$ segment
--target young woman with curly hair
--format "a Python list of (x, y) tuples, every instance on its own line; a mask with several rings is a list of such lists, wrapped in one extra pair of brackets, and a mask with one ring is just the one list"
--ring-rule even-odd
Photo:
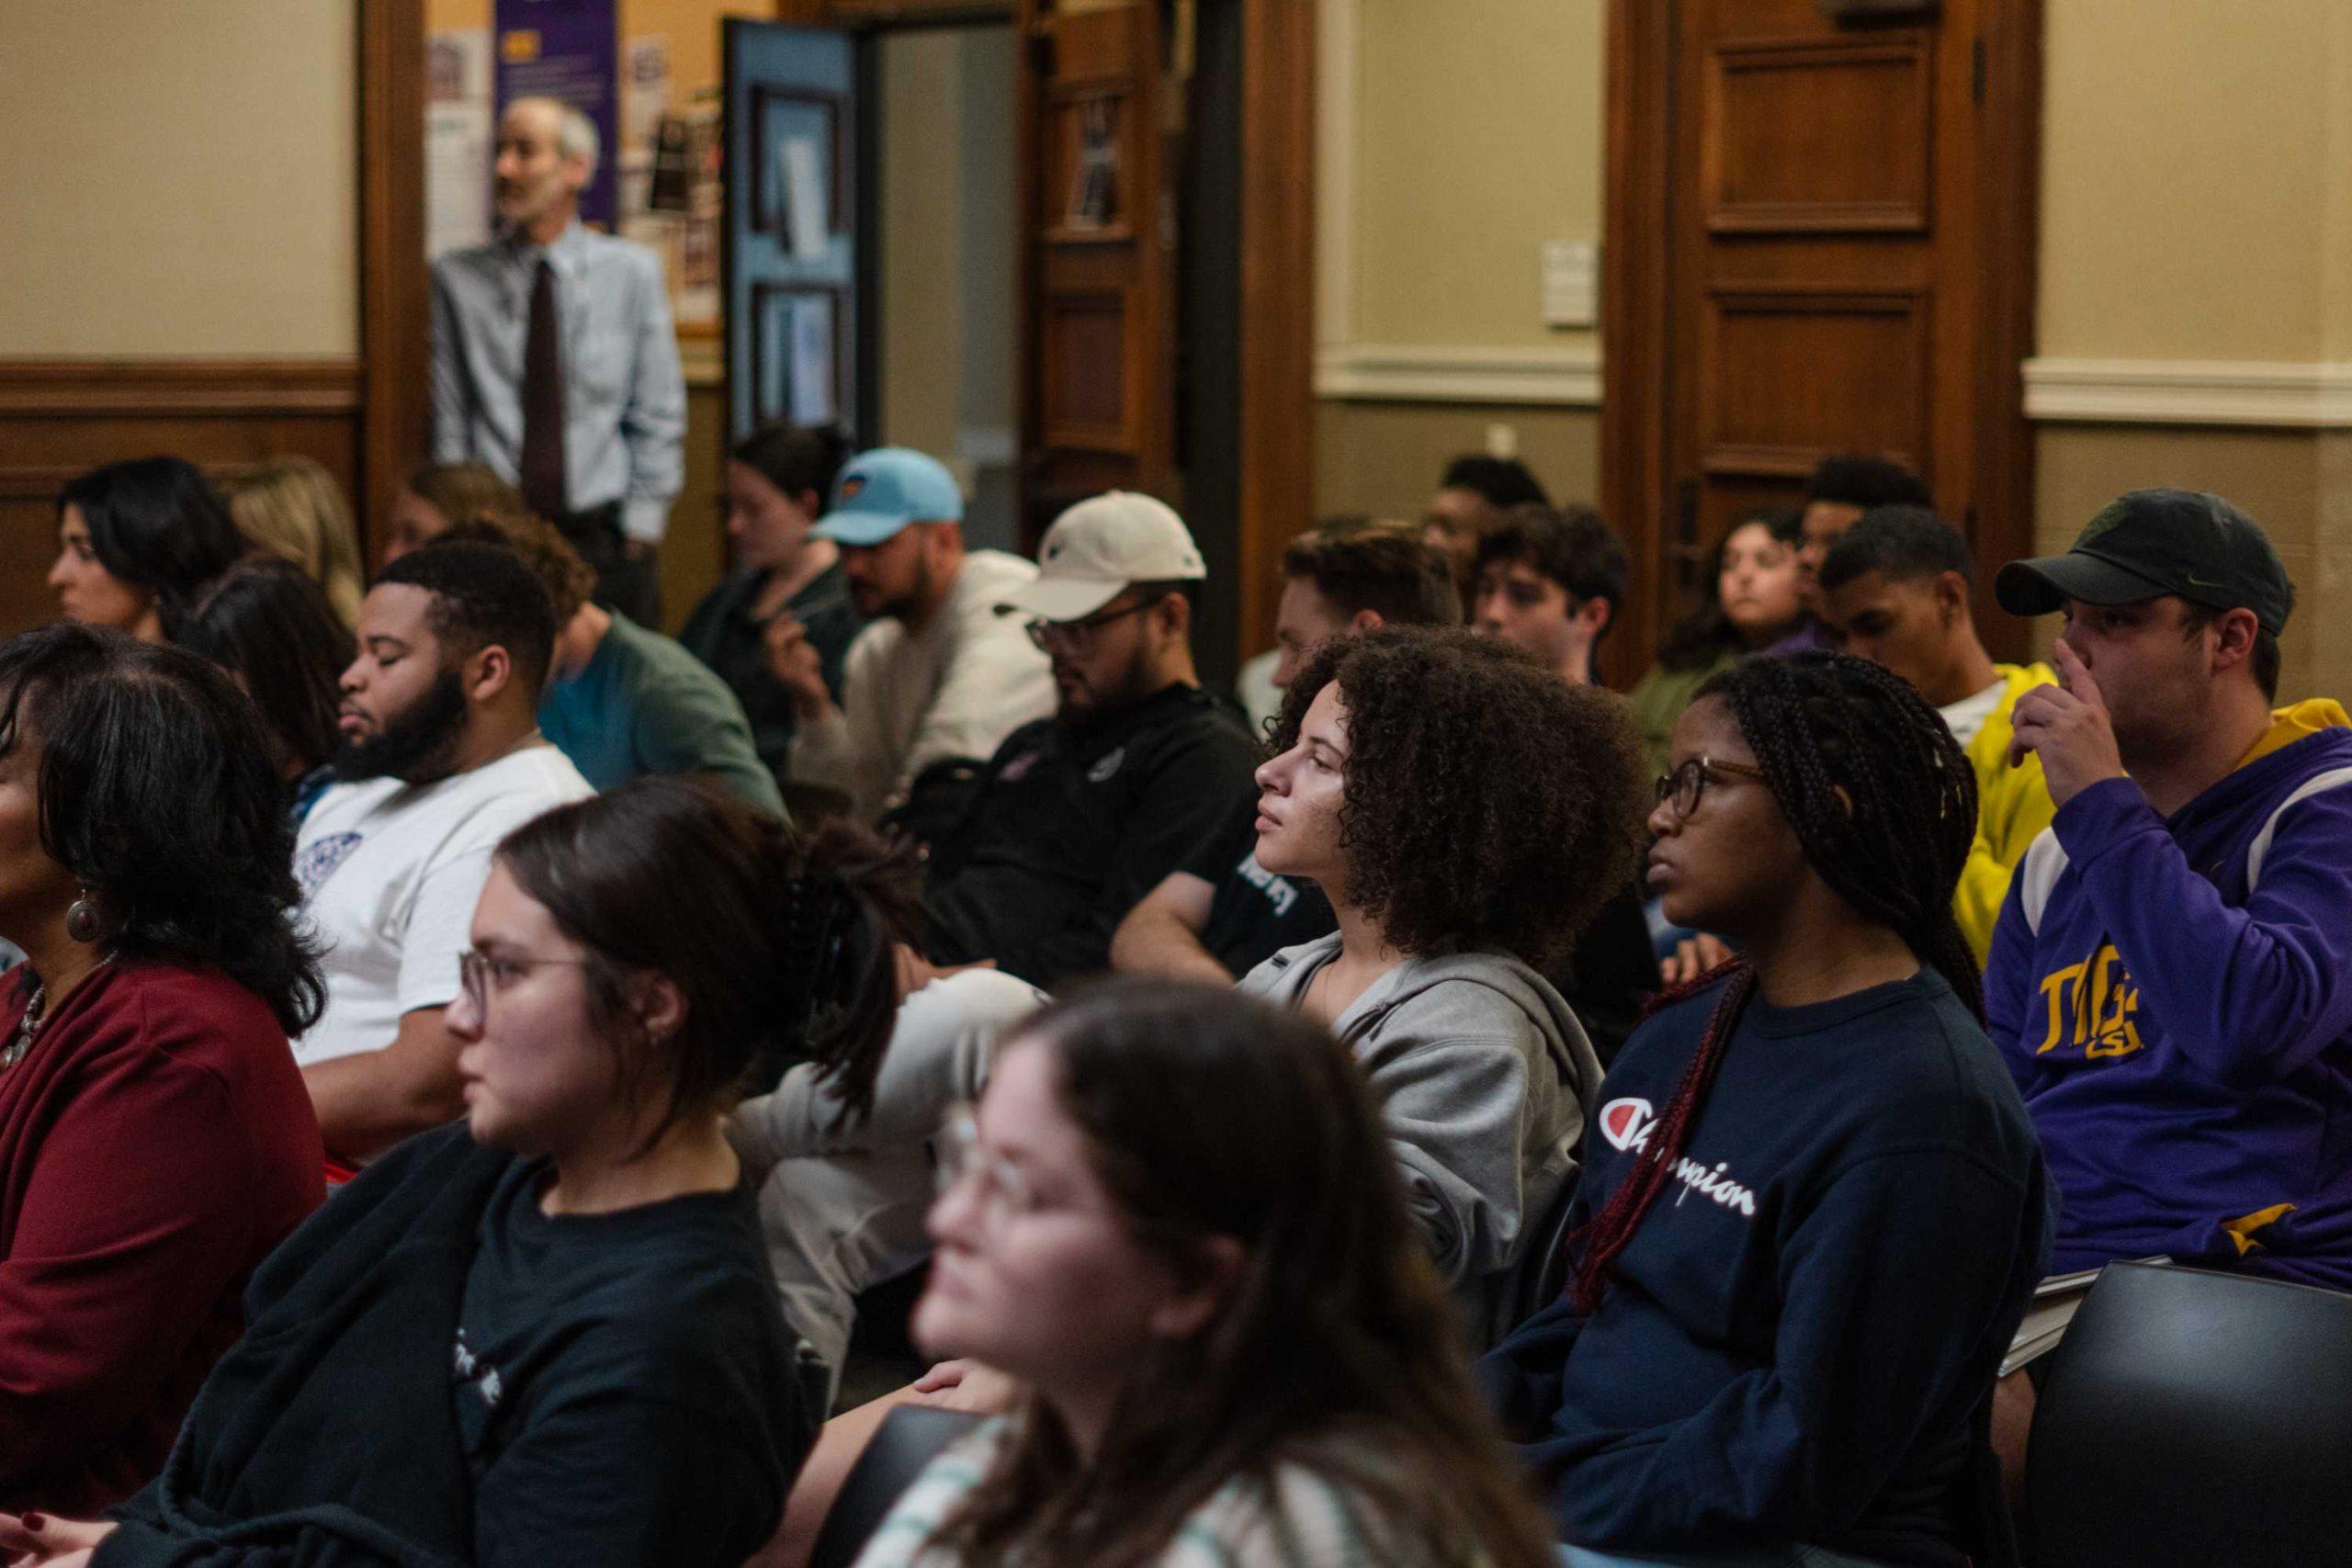
[(944, 1144), (943, 1190), (929, 1219), (939, 1250), (912, 1328), (933, 1354), (976, 1357), (1019, 1378), (1027, 1390), (1008, 1416), (988, 1423), (933, 1463), (870, 1540), (860, 1568), (977, 1568), (982, 1564), (1087, 1564), (1093, 1568), (1545, 1568), (1553, 1558), (1541, 1514), (1523, 1493), (1468, 1380), (1446, 1299), (1407, 1219), (1387, 1132), (1348, 1055), (1316, 1023), (1194, 981), (1118, 980), (1052, 1006), (1010, 1036), (978, 1108)]
[(1329, 1025), (1380, 1091), (1412, 1213), (1479, 1345), (1508, 1331), (1516, 1264), (1574, 1171), (1585, 1101), (1601, 1076), (1590, 1044), (1566, 1003), (1537, 970), (1561, 953), (1634, 872), (1639, 827), (1638, 732), (1619, 697), (1562, 682), (1529, 654), (1465, 630), (1380, 629), (1325, 645), (1289, 687), (1272, 741), (1275, 755), (1259, 770), (1258, 863), (1271, 873), (1314, 880), (1335, 908), (1338, 932), (1279, 953), (1249, 974), (1241, 987)]
[(1805, 653), (1742, 663), (1710, 682), (1675, 725), (1670, 772), (1658, 781), (1647, 879), (1671, 919), (1723, 934), (1740, 957), (1668, 998), (1626, 1044), (1602, 1089), (1571, 1218), (1572, 1287), (1479, 1366), (1550, 1500), (1575, 1568), (1660, 1559), (1703, 1566), (1984, 1562), (1984, 1473), (1972, 1428), (2048, 1254), (2047, 1179), (2031, 1122), (1982, 1024), (1977, 972), (1951, 906), (1977, 819), (1973, 771), (1934, 710), (1903, 680), (1857, 658)]

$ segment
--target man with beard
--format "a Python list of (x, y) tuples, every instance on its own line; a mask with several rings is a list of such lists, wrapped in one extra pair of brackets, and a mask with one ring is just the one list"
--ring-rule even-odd
[(1014, 556), (964, 546), (962, 492), (944, 465), (906, 448), (879, 448), (858, 456), (841, 470), (831, 508), (814, 531), (841, 546), (841, 564), (854, 607), (869, 623), (847, 650), (840, 705), (826, 689), (818, 651), (788, 614), (772, 620), (766, 631), (769, 669), (793, 694), (798, 725), (789, 761), (792, 783), (831, 787), (848, 795), (855, 818), (868, 822), (902, 802), (917, 778), (936, 763), (985, 759), (1017, 727), (1053, 712), (1054, 694), (1046, 657), (998, 606), (1036, 578), (1036, 568)]
[(1070, 507), (1045, 536), (1037, 579), (1011, 596), (1032, 637), (1050, 660), (1059, 712), (1013, 732), (991, 759), (963, 819), (933, 842), (926, 904), (933, 926), (929, 957), (945, 965), (987, 961), (1045, 987), (1108, 966), (1111, 937), (1120, 919), (1222, 823), (1254, 770), (1258, 751), (1238, 710), (1199, 686), (1189, 637), (1204, 564), (1185, 525), (1168, 506), (1143, 495), (1114, 491)]
[(578, 219), (581, 195), (595, 174), (599, 150), (595, 125), (581, 111), (548, 97), (526, 97), (507, 106), (497, 130), (494, 197), (501, 233), (492, 242), (452, 252), (435, 262), (432, 277), (432, 393), (434, 456), (440, 463), (481, 462), (517, 486), (533, 512), (557, 525), (598, 573), (597, 600), (650, 626), (661, 624), (655, 557), (671, 502), (682, 488), (685, 403), (678, 351), (660, 257), (641, 245), (586, 229)]
[(444, 1024), (444, 1010), (461, 991), (459, 961), (495, 847), (511, 829), (548, 808), (594, 793), (570, 761), (538, 734), (535, 714), (550, 660), (556, 628), (544, 587), (514, 552), (484, 542), (447, 540), (419, 547), (388, 567), (364, 602), (356, 632), (357, 655), (341, 678), (339, 781), (322, 796), (301, 827), (295, 863), (308, 916), (322, 943), (327, 1008), (295, 1046), (332, 1159), (361, 1163), (400, 1140), (462, 1112), (456, 1041)]

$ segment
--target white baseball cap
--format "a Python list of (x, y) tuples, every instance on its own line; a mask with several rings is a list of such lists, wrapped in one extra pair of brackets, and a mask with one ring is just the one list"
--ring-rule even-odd
[(1080, 619), (1101, 608), (1129, 585), (1139, 582), (1202, 581), (1206, 575), (1204, 560), (1186, 525), (1172, 509), (1150, 496), (1114, 490), (1080, 502), (1065, 511), (1046, 532), (1039, 551), (1039, 577), (1012, 594), (1006, 606), (1055, 623)]

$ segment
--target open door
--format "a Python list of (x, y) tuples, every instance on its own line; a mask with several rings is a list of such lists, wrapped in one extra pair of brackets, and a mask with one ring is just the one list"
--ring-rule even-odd
[(726, 329), (729, 442), (773, 418), (810, 425), (838, 422), (861, 430), (870, 376), (860, 353), (865, 300), (860, 287), (861, 123), (855, 51), (849, 33), (728, 17), (723, 35), (724, 136), (721, 276)]
[(1031, 545), (1061, 507), (1111, 487), (1151, 492), (1182, 508), (1173, 457), (1174, 219), (1166, 193), (1167, 160), (1162, 81), (1166, 36), (1159, 0), (1022, 0), (1019, 27), (1025, 44), (1016, 100), (1021, 180), (1021, 384), (1024, 543)]

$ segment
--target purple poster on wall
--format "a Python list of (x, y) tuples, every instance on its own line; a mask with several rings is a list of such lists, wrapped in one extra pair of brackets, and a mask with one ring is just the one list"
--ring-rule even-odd
[(612, 231), (616, 222), (617, 31), (616, 0), (495, 0), (496, 110), (500, 115), (514, 99), (536, 96), (553, 97), (581, 109), (596, 126), (601, 150), (594, 177), (582, 195), (581, 215), (583, 221)]

